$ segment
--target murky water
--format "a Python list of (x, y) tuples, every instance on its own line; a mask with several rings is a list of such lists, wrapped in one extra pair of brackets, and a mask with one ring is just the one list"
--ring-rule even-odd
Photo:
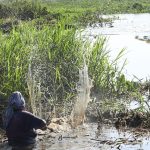
[(92, 80), (89, 78), (88, 73), (88, 68), (84, 60), (84, 64), (83, 68), (79, 70), (79, 79), (77, 89), (77, 97), (76, 102), (71, 114), (72, 126), (76, 127), (77, 126), (81, 124), (83, 123), (81, 122), (84, 122), (85, 111), (86, 111), (87, 106), (91, 99), (90, 98), (90, 90), (92, 86)]
[(110, 27), (110, 25), (102, 27), (88, 27), (85, 31), (84, 33), (86, 36), (91, 38), (91, 40), (100, 35), (107, 37), (108, 41), (107, 46), (108, 50), (110, 50), (110, 55), (111, 59), (114, 59), (117, 55), (121, 49), (125, 48), (126, 49), (125, 54), (120, 61), (120, 66), (127, 57), (127, 64), (125, 68), (124, 67), (124, 72), (127, 78), (129, 79), (133, 79), (134, 75), (135, 76), (140, 79), (146, 78), (146, 77), (150, 78), (150, 66), (149, 68), (150, 62), (150, 58), (149, 60), (150, 52), (150, 43), (148, 42), (150, 38), (150, 14), (120, 14), (122, 15), (104, 16), (105, 17), (112, 17), (114, 16), (120, 19), (116, 19)]
[[(120, 131), (115, 128), (116, 127), (108, 126), (103, 126), (99, 131), (97, 128), (97, 124), (96, 124), (90, 123), (92, 124), (86, 124), (85, 126), (81, 126), (69, 132), (56, 133), (52, 133), (49, 135), (38, 137), (38, 139), (36, 147), (34, 150), (119, 150), (149, 150), (150, 148), (150, 144), (149, 133), (148, 131), (140, 132), (139, 131), (139, 130), (132, 129), (128, 130), (124, 130), (124, 129)], [(5, 144), (1, 144), (0, 147), (1, 150), (11, 150), (11, 148)]]
[(145, 133), (136, 131), (128, 130), (126, 132), (117, 130), (113, 127), (107, 126), (103, 126), (100, 131), (99, 129), (98, 131), (97, 126), (96, 124), (87, 124), (84, 128), (80, 127), (70, 132), (62, 134), (62, 138), (61, 140), (59, 139), (59, 135), (52, 139), (47, 139), (42, 141), (45, 143), (40, 142), (37, 146), (36, 150), (40, 150), (40, 148), (44, 145), (45, 150), (119, 150), (117, 149), (124, 150), (150, 150), (149, 133), (147, 132)]

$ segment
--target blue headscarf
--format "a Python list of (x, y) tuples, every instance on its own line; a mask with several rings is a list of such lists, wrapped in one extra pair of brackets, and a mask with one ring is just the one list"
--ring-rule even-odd
[(7, 128), (10, 121), (13, 116), (14, 112), (14, 110), (23, 110), (25, 107), (25, 101), (21, 93), (17, 91), (15, 92), (13, 92), (9, 99), (8, 106), (5, 111), (3, 115), (3, 125), (5, 130)]

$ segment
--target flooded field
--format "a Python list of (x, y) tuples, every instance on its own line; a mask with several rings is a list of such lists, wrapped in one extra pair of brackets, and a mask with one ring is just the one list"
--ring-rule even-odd
[(117, 18), (111, 23), (113, 24), (106, 24), (105, 26), (101, 27), (97, 26), (89, 27), (85, 30), (84, 34), (92, 40), (96, 37), (100, 35), (101, 35), (107, 38), (108, 40), (107, 44), (107, 48), (110, 52), (110, 58), (113, 59), (116, 57), (120, 50), (124, 48), (126, 49), (125, 54), (122, 58), (120, 62), (120, 66), (121, 66), (123, 62), (127, 57), (127, 64), (124, 70), (125, 76), (129, 79), (133, 79), (135, 75), (137, 78), (142, 79), (150, 76), (150, 68), (146, 66), (150, 65), (150, 58), (149, 60), (150, 52), (150, 42), (149, 44), (150, 38), (150, 14), (119, 14), (121, 15), (117, 15), (103, 16), (104, 17), (109, 17), (113, 18), (113, 17)]

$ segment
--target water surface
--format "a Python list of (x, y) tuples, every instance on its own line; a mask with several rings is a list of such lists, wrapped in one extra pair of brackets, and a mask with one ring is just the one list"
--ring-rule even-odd
[(150, 58), (149, 60), (150, 54), (150, 43), (147, 42), (150, 37), (150, 14), (121, 14), (119, 15), (115, 15), (103, 16), (104, 17), (114, 17), (118, 18), (110, 25), (112, 26), (108, 25), (102, 27), (96, 26), (98, 27), (89, 27), (84, 31), (85, 35), (89, 37), (94, 39), (95, 37), (100, 35), (104, 36), (108, 39), (107, 48), (110, 52), (110, 56), (113, 60), (117, 55), (121, 49), (125, 48), (126, 49), (125, 54), (120, 61), (120, 66), (127, 57), (127, 64), (125, 68), (124, 67), (124, 72), (127, 78), (132, 80), (135, 75), (138, 79), (149, 78), (150, 76), (150, 66), (149, 68), (150, 62)]
[[(52, 143), (50, 139), (45, 139), (43, 145), (40, 141), (37, 146), (36, 150), (40, 150), (42, 144), (42, 147), (44, 144), (46, 150), (118, 150), (119, 148), (122, 150), (149, 150), (150, 148), (149, 136), (149, 132), (144, 133), (133, 130), (120, 131), (115, 128), (116, 127), (106, 126), (102, 126), (101, 130), (97, 130), (97, 124), (88, 124), (84, 127), (80, 127), (70, 132), (66, 133), (62, 133), (62, 137), (63, 137), (60, 141), (59, 139), (59, 135), (54, 138)], [(75, 137), (76, 138), (71, 138), (71, 137)]]
[[(97, 124), (95, 123), (91, 123), (83, 126), (80, 126), (74, 130), (57, 133), (50, 133), (43, 136), (44, 135), (39, 135), (38, 137), (37, 144), (34, 150), (119, 150), (117, 149), (124, 150), (149, 150), (150, 148), (150, 144), (149, 133), (146, 129), (142, 132), (137, 129), (128, 129), (122, 128), (124, 129), (118, 130), (113, 126), (105, 125), (101, 126), (101, 129), (97, 130)], [(11, 150), (11, 146), (10, 148), (7, 143), (2, 143), (4, 144), (0, 144), (0, 149), (3, 150)]]

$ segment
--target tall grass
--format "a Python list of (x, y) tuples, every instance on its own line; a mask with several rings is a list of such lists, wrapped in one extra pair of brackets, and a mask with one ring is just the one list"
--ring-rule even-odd
[(136, 93), (137, 85), (134, 84), (134, 82), (126, 80), (126, 79), (123, 73), (122, 72), (126, 63), (126, 59), (123, 64), (121, 68), (117, 66), (119, 61), (122, 57), (124, 55), (125, 49), (122, 49), (116, 58), (112, 61), (110, 61), (109, 56), (109, 52), (107, 49), (107, 39), (102, 37), (99, 37), (94, 43), (92, 47), (88, 48), (87, 46), (88, 52), (86, 55), (87, 61), (89, 68), (89, 72), (90, 76), (93, 80), (94, 87), (93, 90), (94, 95), (96, 95), (100, 98), (99, 99), (105, 100), (104, 99), (124, 98), (125, 99), (130, 97), (132, 92), (135, 93)]
[(60, 17), (58, 16), (63, 16), (68, 17), (72, 19), (72, 23), (77, 24), (78, 22), (78, 25), (82, 23), (84, 26), (89, 21), (92, 19), (92, 23), (98, 22), (99, 18), (101, 22), (102, 20), (98, 17), (100, 13), (101, 14), (132, 13), (146, 13), (150, 12), (150, 5), (148, 0), (139, 0), (138, 2), (135, 0), (132, 1), (128, 0), (98, 0), (92, 0), (94, 1), (88, 0), (80, 0), (82, 1), (76, 0), (71, 1), (65, 0), (46, 1), (38, 0), (11, 0), (13, 1), (4, 2), (4, 1), (0, 3), (0, 18), (11, 18), (15, 16), (17, 18), (24, 20), (30, 20), (39, 18), (52, 19), (57, 19)]
[(42, 116), (41, 111), (46, 112), (53, 108), (59, 106), (63, 108), (59, 112), (67, 111), (64, 107), (69, 106), (72, 102), (76, 95), (76, 84), (79, 78), (78, 73), (79, 70), (82, 66), (84, 61), (83, 56), (84, 56), (89, 69), (89, 74), (91, 79), (93, 79), (94, 91), (101, 93), (101, 96), (107, 98), (114, 97), (123, 94), (127, 94), (128, 91), (134, 89), (129, 81), (127, 82), (121, 70), (117, 70), (117, 62), (120, 58), (123, 52), (122, 50), (119, 54), (117, 58), (112, 62), (109, 61), (109, 52), (105, 49), (106, 39), (98, 38), (92, 47), (88, 42), (83, 44), (81, 39), (76, 37), (79, 32), (74, 28), (68, 29), (65, 27), (66, 21), (62, 18), (57, 25), (53, 26), (44, 25), (41, 29), (37, 28), (37, 27), (34, 21), (26, 22), (21, 22), (19, 26), (11, 31), (10, 34), (0, 34), (0, 69), (1, 67), (0, 78), (1, 82), (0, 87), (0, 92), (5, 94), (9, 96), (11, 92), (18, 90), (22, 92), (28, 100), (29, 105), (33, 112), (38, 115)]
[[(1, 92), (9, 94), (13, 91), (18, 90), (22, 92), (27, 96), (29, 95), (28, 91), (29, 83), (27, 87), (27, 81), (29, 78), (28, 73), (30, 65), (30, 70), (33, 79), (37, 84), (34, 89), (36, 90), (39, 83), (41, 86), (41, 92), (45, 97), (45, 101), (51, 100), (53, 105), (56, 103), (63, 103), (63, 100), (68, 97), (73, 97), (75, 92), (74, 90), (78, 79), (78, 70), (82, 62), (82, 58), (80, 46), (80, 42), (76, 40), (74, 28), (69, 30), (65, 28), (63, 21), (62, 21), (53, 28), (49, 26), (45, 26), (40, 30), (37, 29), (32, 22), (25, 23), (21, 24), (16, 30), (15, 27), (9, 35), (3, 35), (1, 32), (0, 49), (0, 63), (3, 70), (1, 73), (1, 83), (0, 88)], [(36, 101), (38, 102), (38, 98)], [(32, 99), (30, 102), (32, 103)]]
[[(32, 4), (30, 8), (31, 13), (33, 10), (34, 19), (32, 20), (20, 21), (17, 27), (12, 25), (12, 29), (9, 33), (3, 34), (0, 30), (0, 82), (1, 80), (0, 89), (0, 93), (2, 93), (9, 96), (11, 92), (18, 90), (21, 91), (28, 100), (29, 105), (34, 113), (41, 116), (41, 110), (46, 112), (58, 105), (63, 107), (67, 104), (70, 104), (76, 95), (76, 84), (78, 80), (78, 72), (83, 63), (83, 55), (85, 56), (89, 71), (90, 76), (94, 82), (94, 90), (97, 92), (103, 93), (103, 97), (115, 96), (118, 94), (127, 94), (128, 90), (133, 90), (134, 86), (129, 82), (125, 78), (121, 71), (117, 67), (117, 61), (123, 52), (122, 50), (114, 62), (110, 62), (108, 53), (105, 47), (106, 39), (97, 39), (92, 48), (88, 43), (84, 44), (77, 36), (77, 30), (73, 26), (69, 27), (68, 24), (75, 23), (76, 20), (72, 20), (73, 18), (82, 16), (87, 11), (89, 11), (89, 5), (91, 12), (97, 11), (100, 12), (101, 8), (107, 3), (102, 0), (103, 4), (97, 5), (102, 1), (97, 1), (96, 5), (91, 1), (74, 1), (70, 2), (66, 1), (60, 2), (48, 2), (47, 8), (46, 12), (55, 14), (60, 6), (64, 6), (56, 13), (63, 13), (62, 17), (57, 14), (54, 18), (57, 19), (56, 23), (52, 25), (44, 22), (37, 24), (37, 20), (43, 19), (38, 15), (39, 10), (43, 10), (39, 3), (28, 3), (24, 6), (21, 6), (22, 2), (21, 1), (16, 7), (13, 2), (9, 4), (13, 8), (15, 15), (25, 11), (28, 4)], [(73, 3), (77, 7), (71, 8)], [(51, 11), (50, 10), (51, 6), (55, 6)], [(20, 7), (24, 7), (20, 11)]]

